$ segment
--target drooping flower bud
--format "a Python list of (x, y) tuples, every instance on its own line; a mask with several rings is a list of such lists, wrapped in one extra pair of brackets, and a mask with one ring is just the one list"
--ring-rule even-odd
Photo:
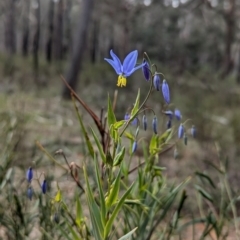
[(175, 160), (179, 158), (179, 153), (176, 147), (174, 150), (174, 158)]
[(126, 113), (124, 117), (124, 121), (125, 119), (126, 121), (130, 119), (130, 114)]
[(144, 64), (142, 68), (143, 74), (146, 80), (149, 81), (150, 79), (150, 67), (148, 62), (144, 59), (143, 60), (143, 64)]
[(174, 114), (177, 120), (179, 121), (183, 118), (182, 117), (180, 110), (176, 109), (175, 108)]
[(170, 119), (167, 121), (167, 129), (170, 129), (172, 125), (172, 123)]
[(184, 133), (184, 138), (183, 136), (184, 140), (184, 144), (187, 145), (188, 139), (186, 133)]
[(137, 141), (134, 141), (132, 147), (132, 153), (136, 152), (137, 148)]
[(191, 129), (191, 134), (193, 138), (196, 138), (196, 129), (194, 125), (193, 125)]
[(157, 123), (157, 118), (155, 115), (152, 122), (152, 128), (154, 133), (157, 134), (157, 127), (158, 121)]
[(27, 169), (26, 177), (28, 182), (30, 183), (33, 178), (33, 171), (32, 167), (29, 167), (28, 171)]
[(170, 102), (170, 93), (168, 84), (166, 80), (164, 78), (162, 85), (162, 93), (165, 101), (168, 105)]
[(182, 123), (179, 125), (178, 132), (178, 137), (179, 139), (183, 138), (184, 132), (184, 127)]
[(144, 131), (145, 130), (146, 132), (147, 128), (147, 120), (146, 115), (143, 115), (142, 122)]
[(47, 190), (47, 183), (45, 179), (44, 179), (41, 185), (42, 193), (45, 194)]
[(29, 188), (28, 186), (27, 192), (27, 196), (29, 200), (32, 200), (33, 191), (31, 185)]
[(60, 218), (58, 213), (54, 213), (53, 220), (56, 221), (54, 222), (58, 224), (60, 222)]
[(138, 119), (136, 118), (134, 118), (131, 123), (133, 126), (137, 126), (138, 122)]
[(154, 87), (157, 91), (160, 91), (161, 84), (161, 80), (159, 75), (156, 73), (155, 74), (155, 75), (153, 79), (153, 83)]
[(173, 112), (170, 110), (168, 110), (164, 112), (165, 115), (169, 117), (170, 120), (174, 119), (173, 118)]

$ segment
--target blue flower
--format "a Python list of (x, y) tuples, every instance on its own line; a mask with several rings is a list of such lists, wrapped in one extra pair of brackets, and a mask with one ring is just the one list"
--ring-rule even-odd
[(169, 119), (167, 123), (167, 129), (170, 129), (172, 125), (172, 123), (170, 119)]
[(159, 75), (155, 73), (155, 75), (153, 79), (153, 84), (156, 90), (159, 91), (160, 91), (161, 84), (161, 80)]
[(127, 121), (130, 119), (130, 114), (126, 113), (124, 117), (124, 120)]
[(170, 103), (170, 94), (169, 87), (165, 79), (164, 78), (162, 85), (162, 91), (165, 102), (168, 104)]
[(147, 81), (151, 80), (150, 79), (150, 67), (148, 62), (144, 59), (143, 58), (143, 63), (144, 65), (142, 67), (142, 71), (144, 76)]
[(31, 185), (27, 190), (27, 196), (31, 201), (32, 199), (33, 191)]
[(143, 67), (146, 63), (143, 63), (135, 67), (136, 65), (138, 55), (138, 51), (136, 50), (133, 51), (128, 54), (125, 58), (122, 64), (119, 58), (114, 54), (113, 50), (111, 50), (110, 53), (112, 59), (103, 58), (114, 68), (114, 69), (119, 76), (118, 79), (117, 86), (120, 87), (126, 86), (126, 82), (127, 82), (126, 78), (128, 77), (134, 72), (138, 69)]
[(28, 182), (30, 183), (33, 177), (33, 171), (32, 167), (29, 167), (28, 171), (27, 169), (26, 177)]
[(47, 183), (45, 179), (44, 179), (41, 185), (42, 193), (45, 194), (47, 190)]
[(173, 118), (173, 112), (170, 110), (166, 110), (168, 111), (164, 111), (164, 114), (169, 117), (169, 120), (172, 120)]
[(183, 138), (184, 134), (184, 127), (182, 123), (179, 125), (178, 132), (178, 136), (179, 140), (181, 138)]
[(176, 109), (175, 108), (174, 114), (176, 118), (176, 119), (180, 121), (182, 117), (180, 110)]

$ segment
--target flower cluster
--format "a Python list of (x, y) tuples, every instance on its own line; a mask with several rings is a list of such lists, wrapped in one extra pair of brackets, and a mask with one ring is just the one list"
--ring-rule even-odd
[[(173, 110), (168, 109), (171, 102), (169, 85), (166, 79), (161, 80), (161, 76), (164, 74), (158, 72), (156, 66), (150, 64), (150, 60), (146, 53), (143, 59), (142, 63), (137, 65), (137, 60), (138, 54), (137, 50), (132, 51), (127, 55), (122, 64), (119, 58), (115, 54), (112, 49), (110, 52), (112, 59), (104, 58), (114, 69), (119, 76), (118, 79), (117, 86), (121, 87), (126, 86), (126, 78), (128, 77), (138, 69), (142, 68), (142, 72), (144, 77), (147, 82), (151, 82), (150, 93), (151, 93), (153, 87), (157, 91), (161, 90), (164, 102), (165, 102), (164, 106), (163, 115), (167, 116), (167, 120), (166, 125), (167, 129), (171, 129), (173, 125), (172, 122), (175, 118), (178, 122), (182, 120), (182, 115), (180, 110), (176, 108), (172, 111)], [(142, 128), (146, 131), (148, 127), (148, 123), (147, 119), (146, 110), (151, 110), (154, 114), (152, 121), (152, 130), (154, 134), (158, 135), (158, 120), (156, 115), (152, 109), (148, 108), (144, 109), (139, 109), (144, 111), (142, 118)], [(178, 139), (183, 139), (186, 146), (187, 144), (187, 132), (185, 128), (186, 121), (185, 123), (180, 123), (177, 131), (177, 135)], [(139, 127), (141, 123), (138, 118), (139, 112), (133, 116), (133, 120), (131, 120), (131, 125)], [(136, 139), (138, 134), (135, 134), (135, 139), (132, 144), (132, 154), (137, 150), (137, 141)], [(196, 136), (196, 129), (193, 125), (190, 131), (193, 138), (197, 137)], [(131, 118), (131, 114), (126, 112), (124, 119), (127, 123)], [(155, 66), (156, 71), (151, 70)]]

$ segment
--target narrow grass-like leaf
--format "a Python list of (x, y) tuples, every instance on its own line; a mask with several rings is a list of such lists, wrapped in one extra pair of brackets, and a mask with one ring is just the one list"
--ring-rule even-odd
[(216, 187), (213, 181), (212, 180), (207, 174), (203, 173), (197, 171), (196, 173), (195, 171), (195, 174), (202, 178), (206, 179), (210, 184), (213, 188), (217, 188)]
[(110, 192), (109, 192), (107, 197), (106, 200), (106, 205), (108, 209), (113, 205), (114, 205), (117, 200), (119, 192), (120, 187), (121, 173), (121, 169), (120, 167), (118, 174), (116, 178), (112, 184), (110, 188)]
[(126, 137), (131, 140), (134, 141), (135, 139), (134, 135), (133, 135), (130, 133), (125, 131), (124, 133), (125, 137)]
[(212, 196), (201, 187), (199, 185), (195, 185), (195, 187), (198, 191), (203, 197), (211, 202), (213, 202), (213, 200)]
[(130, 239), (130, 238), (137, 229), (137, 227), (135, 228), (120, 238), (119, 240), (126, 240)]
[(126, 122), (125, 120), (120, 120), (122, 121), (118, 121), (113, 124), (114, 129), (118, 129), (123, 126)]
[(104, 195), (102, 186), (101, 181), (99, 170), (98, 161), (97, 163), (96, 155), (95, 157), (95, 162), (94, 160), (95, 166), (95, 170), (97, 182), (99, 192), (100, 200), (100, 207), (101, 217), (103, 225), (104, 228), (106, 221), (106, 207)]
[(84, 165), (83, 170), (85, 179), (87, 187), (86, 192), (87, 197), (87, 201), (91, 218), (92, 225), (95, 239), (101, 239), (103, 238), (104, 230), (100, 212), (99, 208), (97, 204), (94, 199), (92, 191), (90, 187), (90, 186), (87, 173), (85, 166)]
[(111, 125), (112, 125), (116, 123), (116, 118), (114, 113), (113, 110), (111, 102), (109, 95), (108, 96), (108, 111), (107, 116), (108, 126), (110, 129)]
[(117, 166), (120, 165), (124, 158), (125, 154), (125, 148), (124, 146), (121, 150), (116, 156), (113, 163), (113, 166)]
[(93, 129), (91, 127), (91, 129), (95, 142), (96, 143), (102, 160), (106, 165), (106, 157), (103, 150), (102, 146), (100, 142)]
[(82, 208), (81, 206), (80, 199), (78, 196), (76, 199), (76, 222), (78, 226), (79, 227), (80, 227), (82, 218), (83, 218)]
[(60, 230), (62, 234), (65, 238), (67, 240), (74, 240), (70, 237), (69, 233), (66, 232), (60, 225), (56, 225), (59, 230)]
[(140, 96), (140, 89), (138, 89), (138, 93), (135, 101), (134, 106), (131, 112), (131, 118), (133, 118), (133, 116), (136, 117), (134, 115), (136, 114), (139, 108)]
[(73, 97), (73, 101), (75, 109), (80, 125), (82, 131), (87, 145), (89, 152), (89, 153), (92, 157), (93, 159), (94, 155), (94, 152), (93, 147), (91, 143), (88, 135), (83, 123), (82, 118), (80, 115), (79, 111), (74, 98)]
[(116, 219), (117, 215), (121, 209), (123, 204), (124, 204), (124, 202), (127, 197), (131, 191), (133, 187), (134, 184), (132, 184), (127, 191), (126, 191), (117, 204), (112, 214), (107, 222), (107, 224), (104, 230), (104, 239), (106, 239), (110, 232), (113, 225), (114, 220)]
[(72, 240), (81, 240), (82, 238), (81, 239), (78, 233), (77, 235), (77, 233), (73, 227), (67, 222), (68, 230), (71, 232), (72, 236)]

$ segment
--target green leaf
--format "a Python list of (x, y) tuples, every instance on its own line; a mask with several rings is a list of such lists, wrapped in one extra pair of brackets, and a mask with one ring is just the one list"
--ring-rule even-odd
[(104, 230), (104, 239), (106, 239), (110, 232), (114, 221), (116, 219), (117, 215), (121, 209), (123, 205), (125, 200), (131, 191), (133, 187), (134, 183), (133, 183), (125, 193), (119, 201), (116, 206), (112, 214), (107, 222), (107, 224)]
[(130, 133), (125, 131), (124, 133), (125, 137), (126, 137), (131, 140), (134, 141), (135, 139), (134, 135), (133, 135)]
[(66, 232), (60, 225), (56, 225), (59, 230), (60, 230), (62, 234), (65, 238), (65, 239), (69, 240), (73, 240), (72, 239), (69, 234), (69, 233)]
[(158, 140), (159, 146), (160, 146), (168, 142), (171, 138), (173, 131), (172, 129), (167, 129), (161, 136), (160, 135)]
[(72, 235), (72, 239), (76, 240), (80, 240), (81, 238), (80, 237), (74, 229), (69, 223), (68, 221), (67, 223), (68, 229), (71, 233)]
[(216, 187), (213, 181), (212, 180), (207, 174), (196, 171), (195, 174), (202, 178), (206, 179), (213, 188), (217, 188)]
[(153, 135), (150, 142), (149, 147), (149, 152), (151, 155), (155, 155), (157, 153), (158, 149), (158, 135)]
[(126, 122), (125, 120), (120, 120), (122, 121), (118, 121), (113, 124), (113, 128), (116, 129), (118, 129), (123, 126)]
[(85, 166), (84, 165), (83, 170), (85, 179), (87, 187), (86, 192), (87, 201), (89, 209), (93, 231), (93, 232), (95, 239), (102, 239), (103, 237), (104, 232), (103, 223), (101, 217), (100, 211), (98, 206), (95, 200), (94, 201), (93, 193), (90, 187), (89, 180)]
[(213, 202), (213, 199), (211, 195), (198, 185), (195, 185), (195, 187), (198, 191), (203, 197), (211, 202)]
[(100, 176), (98, 163), (96, 157), (95, 158), (95, 162), (94, 160), (95, 166), (95, 170), (97, 182), (100, 198), (100, 203), (101, 217), (103, 225), (104, 226), (105, 226), (106, 220), (106, 207), (104, 195), (102, 186)]
[(79, 122), (84, 136), (88, 149), (91, 156), (94, 157), (94, 152), (93, 147), (90, 141), (89, 137), (85, 128), (81, 117), (79, 113), (79, 111), (77, 107), (76, 103), (73, 99), (75, 109), (76, 111)]
[(120, 238), (119, 240), (128, 240), (133, 234), (137, 229), (139, 227), (137, 227), (135, 228)]
[(124, 158), (125, 154), (125, 148), (124, 146), (121, 150), (116, 156), (113, 163), (113, 166), (117, 166), (120, 165)]
[(139, 88), (138, 92), (134, 105), (134, 106), (131, 112), (131, 120), (133, 117), (137, 112), (139, 108), (140, 96), (140, 90)]
[(112, 184), (110, 188), (110, 192), (108, 194), (106, 198), (106, 205), (108, 209), (115, 204), (118, 197), (120, 187), (121, 173), (121, 168), (120, 168), (117, 176), (115, 180)]
[(91, 127), (91, 129), (93, 136), (98, 148), (102, 161), (106, 164), (106, 157), (103, 150), (102, 145), (101, 146), (100, 142), (93, 129)]
[(111, 126), (112, 125), (116, 123), (116, 121), (115, 114), (114, 114), (111, 102), (109, 95), (108, 96), (108, 111), (107, 118), (109, 129)]
[(54, 199), (55, 202), (60, 202), (62, 200), (62, 196), (60, 188), (59, 187), (57, 183), (57, 185), (58, 191)]
[(81, 198), (77, 197), (76, 202), (76, 222), (79, 228), (81, 226), (81, 222), (83, 218), (82, 208), (81, 206), (80, 199)]

